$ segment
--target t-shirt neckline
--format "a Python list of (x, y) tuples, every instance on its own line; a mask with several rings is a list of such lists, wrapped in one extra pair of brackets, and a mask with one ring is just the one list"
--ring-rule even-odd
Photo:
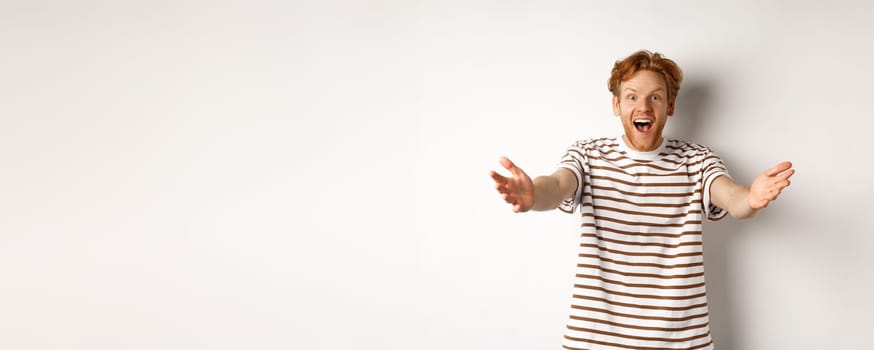
[(638, 151), (633, 149), (627, 144), (623, 134), (617, 137), (619, 149), (627, 154), (632, 158), (646, 160), (653, 160), (658, 159), (660, 154), (665, 152), (667, 148), (667, 141), (663, 136), (659, 146), (655, 150), (649, 151)]

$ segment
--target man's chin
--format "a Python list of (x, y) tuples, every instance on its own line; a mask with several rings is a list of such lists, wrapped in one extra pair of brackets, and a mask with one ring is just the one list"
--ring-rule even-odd
[(632, 133), (632, 135), (625, 134), (627, 139), (630, 147), (634, 150), (643, 152), (652, 151), (658, 148), (661, 142), (661, 138), (654, 135), (641, 135), (635, 131), (636, 134)]

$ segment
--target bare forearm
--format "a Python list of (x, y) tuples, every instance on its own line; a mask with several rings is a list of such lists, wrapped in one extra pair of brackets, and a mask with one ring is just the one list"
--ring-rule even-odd
[(540, 211), (546, 211), (556, 209), (568, 196), (564, 193), (560, 179), (554, 176), (541, 176), (534, 179), (534, 204), (531, 210)]
[(732, 182), (728, 195), (728, 200), (723, 207), (727, 210), (732, 217), (739, 219), (751, 218), (760, 210), (750, 207), (748, 199), (750, 191), (750, 187), (733, 184)]

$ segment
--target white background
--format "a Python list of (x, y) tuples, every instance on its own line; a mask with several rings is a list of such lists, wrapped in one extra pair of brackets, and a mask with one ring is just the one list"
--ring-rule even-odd
[(614, 61), (642, 48), (663, 52), (682, 66), (686, 77), (666, 135), (707, 144), (723, 157), (736, 180), (746, 182), (778, 161), (792, 160), (797, 170), (792, 186), (765, 212), (748, 222), (729, 219), (705, 225), (707, 274), (713, 335), (719, 349), (858, 349), (868, 347), (872, 291), (871, 152), (874, 124), (873, 7), (862, 2), (758, 2), (740, 5), (685, 2), (485, 1), (140, 2), (50, 1), (0, 2), (0, 349), (558, 349), (571, 295), (578, 218), (558, 212), (515, 214), (499, 199), (487, 174), (505, 154), (533, 175), (551, 173), (566, 147), (579, 138), (619, 135), (621, 127), (611, 110), (606, 83)]

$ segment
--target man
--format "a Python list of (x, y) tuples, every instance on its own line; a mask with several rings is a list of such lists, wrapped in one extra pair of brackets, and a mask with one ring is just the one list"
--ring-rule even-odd
[(499, 162), (512, 174), (506, 177), (491, 171), (497, 190), (516, 212), (551, 210), (557, 208), (570, 213), (579, 208), (583, 223), (572, 307), (563, 343), (565, 349), (712, 349), (703, 273), (702, 219), (719, 220), (728, 213), (737, 218), (750, 218), (774, 200), (788, 185), (794, 171), (789, 162), (780, 163), (756, 177), (749, 187), (736, 184), (728, 175), (722, 160), (708, 148), (691, 142), (663, 139), (662, 132), (669, 116), (673, 114), (682, 76), (681, 70), (674, 62), (658, 53), (639, 51), (615, 63), (609, 82), (614, 113), (622, 123), (624, 134), (618, 137), (579, 141), (570, 146), (553, 174), (532, 179), (505, 156)]

